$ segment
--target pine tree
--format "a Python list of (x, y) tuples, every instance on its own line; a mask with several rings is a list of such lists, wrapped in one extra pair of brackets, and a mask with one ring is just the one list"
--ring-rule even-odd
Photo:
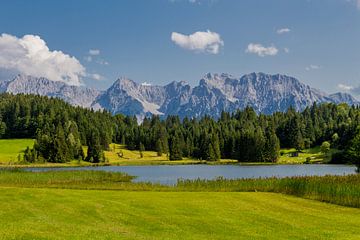
[(172, 160), (182, 160), (181, 143), (178, 134), (176, 134), (171, 138), (170, 145), (170, 152), (169, 159)]
[(210, 160), (220, 160), (221, 156), (219, 141), (219, 139), (216, 133), (215, 133), (213, 134), (212, 135), (212, 139), (211, 148), (213, 152), (213, 157), (210, 158)]
[(156, 143), (156, 146), (157, 156), (162, 156), (163, 152), (163, 144), (161, 140), (159, 138)]
[(266, 131), (266, 141), (265, 148), (264, 161), (269, 162), (275, 162), (278, 160), (279, 156), (280, 146), (280, 142), (277, 136), (276, 135), (275, 130), (273, 127), (269, 127)]
[(208, 156), (206, 160), (211, 160), (209, 161), (217, 160), (216, 157), (216, 155), (212, 144), (210, 143), (209, 143), (207, 148), (208, 154), (207, 154)]
[(88, 146), (87, 155), (85, 161), (96, 163), (102, 162), (105, 160), (104, 157), (104, 156), (99, 139), (99, 134), (98, 130), (94, 128), (89, 135), (88, 139), (87, 140)]
[(53, 145), (53, 150), (51, 158), (54, 162), (61, 163), (63, 163), (71, 160), (73, 160), (69, 158), (70, 152), (69, 154), (69, 150), (65, 137), (63, 127), (59, 124), (57, 127), (57, 133), (56, 133)]

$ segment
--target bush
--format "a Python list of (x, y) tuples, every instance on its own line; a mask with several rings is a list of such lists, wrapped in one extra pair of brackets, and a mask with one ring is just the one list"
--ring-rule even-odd
[(353, 160), (346, 151), (340, 151), (342, 152), (337, 152), (333, 154), (332, 155), (330, 163), (335, 164), (353, 164), (354, 162)]

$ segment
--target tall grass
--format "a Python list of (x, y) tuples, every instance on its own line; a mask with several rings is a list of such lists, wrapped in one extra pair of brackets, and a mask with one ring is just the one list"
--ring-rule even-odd
[(51, 188), (91, 189), (114, 190), (137, 191), (182, 191), (205, 192), (270, 192), (287, 194), (305, 198), (317, 200), (340, 205), (360, 208), (360, 174), (349, 175), (345, 176), (320, 176), (275, 178), (243, 179), (237, 179), (233, 180), (220, 177), (214, 180), (189, 180), (179, 179), (175, 186), (164, 186), (159, 184), (147, 183), (135, 183), (131, 181), (135, 178), (125, 173), (98, 171), (58, 171), (36, 172), (29, 172), (18, 169), (8, 169), (6, 170), (0, 170), (0, 186), (5, 187)]
[(0, 170), (0, 186), (7, 187), (43, 188), (59, 188), (82, 189), (91, 189), (114, 190), (144, 190), (155, 189), (155, 185), (145, 183), (141, 184), (135, 184), (130, 181), (136, 178), (125, 173), (98, 171), (57, 171), (35, 172), (29, 172), (18, 168), (6, 169)]
[(195, 180), (178, 180), (176, 187), (180, 190), (193, 191), (220, 191), (251, 192), (272, 192), (293, 195), (305, 198), (317, 200), (335, 204), (359, 208), (360, 206), (360, 174), (353, 174), (355, 175), (339, 176), (333, 176), (329, 175), (325, 176), (289, 177), (283, 178), (243, 179), (232, 180), (230, 179), (218, 178), (214, 180), (203, 180), (199, 179)]

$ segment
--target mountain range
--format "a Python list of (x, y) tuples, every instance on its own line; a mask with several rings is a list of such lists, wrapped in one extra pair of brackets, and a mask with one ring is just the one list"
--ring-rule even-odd
[(341, 93), (327, 94), (309, 86), (292, 77), (279, 74), (273, 75), (262, 73), (251, 73), (238, 78), (232, 76), (228, 74), (215, 74), (207, 73), (199, 82), (198, 86), (192, 87), (184, 81), (178, 82), (172, 82), (164, 86), (140, 84), (130, 79), (122, 77), (115, 81), (113, 85), (105, 91), (101, 91), (84, 87), (71, 86), (61, 82), (52, 81), (48, 79), (29, 76), (19, 75), (12, 80), (0, 82), (0, 92), (34, 94), (59, 98), (73, 105), (96, 109), (105, 109), (114, 114), (121, 113), (127, 115), (136, 115), (140, 119), (153, 114), (165, 116), (172, 115), (178, 115), (182, 118), (186, 116), (191, 117), (200, 117), (206, 115), (218, 118), (222, 111), (232, 112), (250, 106), (258, 113), (270, 114), (277, 111), (285, 111), (291, 106), (298, 110), (302, 110), (315, 102), (320, 103), (328, 102), (335, 103), (340, 103), (344, 102), (350, 105), (356, 105), (360, 103), (348, 93)]

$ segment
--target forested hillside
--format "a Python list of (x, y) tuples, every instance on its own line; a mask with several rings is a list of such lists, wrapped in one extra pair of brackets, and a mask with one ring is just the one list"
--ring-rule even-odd
[[(155, 116), (151, 118), (147, 118), (139, 125), (135, 117), (120, 115), (113, 116), (107, 111), (95, 111), (78, 107), (74, 107), (58, 99), (29, 95), (21, 95), (1, 94), (0, 99), (0, 138), (32, 138), (36, 139), (34, 148), (25, 150), (24, 160), (30, 162), (42, 161), (53, 162), (66, 162), (76, 159), (83, 159), (90, 162), (100, 162), (105, 160), (102, 151), (109, 148), (111, 142), (125, 144), (129, 149), (146, 150), (156, 150), (159, 155), (167, 154), (170, 160), (177, 160), (186, 157), (201, 159), (212, 161), (222, 158), (236, 159), (243, 162), (277, 162), (280, 147), (302, 149), (320, 145), (325, 141), (329, 142), (332, 147), (342, 150), (334, 160), (339, 162), (348, 161), (356, 161), (357, 152), (354, 144), (360, 137), (356, 137), (359, 132), (358, 127), (360, 123), (360, 109), (343, 104), (338, 105), (330, 104), (313, 105), (302, 112), (297, 112), (291, 108), (285, 113), (279, 112), (269, 115), (257, 115), (251, 107), (231, 114), (223, 112), (218, 120), (208, 117), (204, 117), (200, 119), (185, 119), (181, 121), (178, 116), (170, 116), (165, 119)], [(86, 155), (81, 146), (88, 146)]]

